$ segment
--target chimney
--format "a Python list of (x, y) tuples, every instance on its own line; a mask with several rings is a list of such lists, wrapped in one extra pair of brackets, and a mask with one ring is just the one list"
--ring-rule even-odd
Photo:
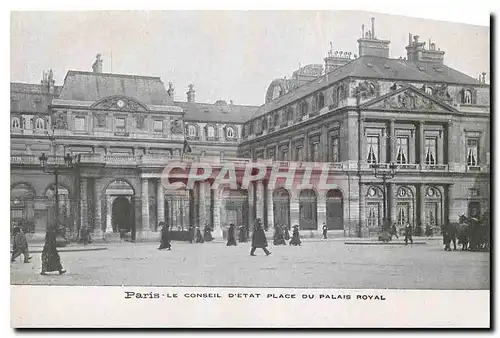
[(174, 87), (172, 82), (169, 82), (169, 87), (167, 91), (167, 93), (172, 100), (174, 100)]
[(412, 41), (412, 35), (413, 34), (409, 33), (409, 44), (405, 47), (407, 51), (407, 59), (410, 61), (423, 62), (427, 62), (439, 64), (443, 64), (445, 52), (440, 50), (438, 47), (436, 50), (436, 44), (429, 38), (429, 45), (427, 50), (425, 47), (425, 42), (420, 42), (418, 34), (414, 36)]
[(195, 101), (195, 96), (194, 85), (192, 84), (188, 85), (189, 89), (186, 93), (187, 95), (187, 102), (194, 103)]
[(96, 56), (96, 59), (92, 67), (94, 73), (102, 73), (102, 66), (103, 62), (101, 58), (101, 54), (99, 52)]
[(368, 55), (389, 58), (389, 50), (390, 40), (381, 40), (376, 38), (375, 31), (375, 18), (371, 18), (371, 32), (369, 29), (365, 34), (364, 25), (362, 25), (362, 34), (361, 38), (357, 40), (359, 49), (359, 56), (363, 56)]
[(328, 73), (346, 64), (352, 60), (356, 58), (356, 54), (352, 59), (353, 53), (349, 52), (339, 51), (333, 51), (333, 44), (334, 43), (330, 42), (330, 49), (327, 54), (328, 55), (324, 58), (325, 64), (325, 73)]
[(54, 94), (54, 89), (55, 81), (53, 78), (53, 72), (51, 69), (47, 72), (43, 71), (42, 76), (41, 85), (45, 86), (46, 89), (49, 94)]
[(482, 72), (482, 81), (481, 82), (485, 84), (486, 84), (486, 72)]

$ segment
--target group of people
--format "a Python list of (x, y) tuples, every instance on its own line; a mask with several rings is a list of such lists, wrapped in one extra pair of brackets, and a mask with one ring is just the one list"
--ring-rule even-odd
[(286, 226), (277, 224), (279, 225), (275, 225), (273, 240), (273, 244), (276, 245), (287, 245), (286, 241), (290, 240), (289, 245), (298, 246), (302, 245), (301, 244), (300, 236), (299, 232), (298, 225), (294, 225), (291, 240), (290, 237), (289, 231)]
[[(188, 241), (191, 243), (195, 242), (196, 243), (200, 243), (209, 242), (213, 240), (212, 232), (212, 228), (207, 224), (206, 224), (202, 235), (200, 227), (195, 227), (191, 226), (189, 229), (189, 237)], [(165, 222), (160, 222), (159, 227), (161, 230), (160, 247), (157, 249), (162, 250), (166, 249), (171, 251), (171, 245), (170, 230), (168, 224)]]
[[(50, 272), (57, 272), (61, 275), (67, 271), (62, 266), (59, 254), (57, 249), (56, 230), (52, 228), (48, 228), (46, 233), (44, 246), (42, 252), (42, 262), (41, 275), (45, 275)], [(28, 243), (23, 230), (19, 226), (15, 226), (13, 230), (13, 245), (12, 250), (11, 263), (15, 262), (16, 258), (23, 254), (24, 259), (24, 263), (30, 263), (31, 257), (29, 253)]]

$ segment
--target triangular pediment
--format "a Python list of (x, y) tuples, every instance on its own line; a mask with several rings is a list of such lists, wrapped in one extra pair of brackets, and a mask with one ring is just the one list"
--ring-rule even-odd
[(123, 96), (110, 96), (99, 100), (92, 104), (91, 108), (96, 109), (112, 110), (125, 111), (149, 111), (146, 105), (140, 102), (129, 97)]
[(382, 96), (364, 103), (360, 107), (364, 109), (371, 109), (407, 111), (444, 112), (442, 113), (456, 112), (456, 109), (441, 100), (428, 95), (416, 88), (410, 85), (390, 92)]

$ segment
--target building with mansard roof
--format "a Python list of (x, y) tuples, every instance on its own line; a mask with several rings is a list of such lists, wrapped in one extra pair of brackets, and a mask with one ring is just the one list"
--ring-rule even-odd
[[(52, 72), (44, 73), (40, 84), (11, 83), (11, 218), (13, 224), (21, 224), (35, 236), (42, 235), (47, 227), (55, 222), (55, 211), (59, 210), (59, 220), (71, 233), (82, 227), (92, 228), (95, 236), (113, 237), (123, 230), (137, 240), (159, 236), (157, 224), (164, 220), (175, 229), (187, 229), (189, 225), (214, 227), (216, 236), (221, 236), (231, 223), (250, 227), (259, 217), (268, 229), (277, 224), (289, 227), (297, 224), (303, 232), (316, 236), (324, 222), (335, 236), (371, 236), (377, 234), (385, 219), (400, 228), (409, 223), (417, 234), (439, 234), (442, 225), (464, 214), (475, 217), (489, 211), (490, 181), (490, 92), (484, 73), (476, 79), (445, 65), (445, 54), (431, 41), (427, 44), (410, 34), (405, 58), (391, 58), (389, 54), (390, 41), (377, 38), (373, 19), (370, 31), (362, 31), (357, 54), (329, 50), (322, 64), (307, 65), (293, 72), (291, 76), (272, 80), (265, 92), (264, 105), (246, 106), (220, 100), (212, 104), (196, 102), (194, 85), (189, 85), (185, 103), (176, 99), (172, 82), (166, 87), (159, 77), (103, 73), (99, 54), (89, 72), (68, 70), (62, 86), (55, 85)], [(195, 188), (173, 192), (165, 190), (161, 178), (165, 166), (175, 160), (191, 163), (208, 159), (214, 167), (259, 161), (266, 166), (267, 174), (246, 189), (232, 189), (222, 186), (212, 190), (213, 177), (196, 183)], [(295, 164), (295, 178), (318, 182), (320, 172), (315, 171), (319, 162), (330, 178), (327, 189), (317, 185), (289, 188), (281, 181), (271, 185), (268, 172), (285, 172)], [(61, 168), (58, 177), (59, 208), (55, 208), (55, 176), (42, 171), (39, 158), (43, 152), (48, 156), (48, 166)], [(373, 163), (386, 173), (393, 162), (394, 177), (384, 182), (374, 175)], [(71, 154), (76, 166), (64, 168), (64, 154)], [(185, 171), (178, 179), (188, 180)]]

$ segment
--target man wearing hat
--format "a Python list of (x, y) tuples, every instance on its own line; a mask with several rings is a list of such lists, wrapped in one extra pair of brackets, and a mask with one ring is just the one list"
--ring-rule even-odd
[(271, 253), (267, 248), (268, 245), (266, 235), (262, 226), (261, 221), (262, 220), (258, 219), (257, 218), (255, 227), (252, 236), (252, 246), (250, 254), (251, 256), (255, 256), (255, 252), (257, 248), (262, 248), (266, 255), (270, 255)]
[(29, 263), (29, 260), (33, 257), (29, 256), (27, 239), (24, 233), (21, 228), (22, 227), (16, 226), (15, 226), (13, 230), (13, 234), (14, 236), (12, 254), (11, 258), (11, 262), (14, 262), (16, 258), (22, 254), (23, 254), (24, 258), (24, 263)]
[(327, 239), (327, 235), (328, 227), (327, 227), (325, 222), (323, 222), (323, 238), (326, 239)]

